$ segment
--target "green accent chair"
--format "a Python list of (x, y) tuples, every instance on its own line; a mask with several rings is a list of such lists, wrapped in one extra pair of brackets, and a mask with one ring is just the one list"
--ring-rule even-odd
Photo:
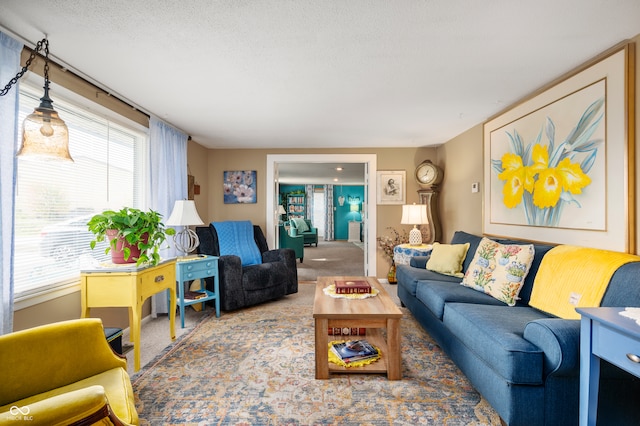
[(299, 258), (301, 263), (303, 263), (304, 251), (304, 236), (292, 236), (288, 231), (284, 225), (279, 225), (279, 248), (288, 248), (294, 250), (295, 254), (295, 258)]
[(318, 242), (318, 233), (317, 228), (313, 227), (309, 219), (297, 218), (293, 218), (289, 221), (290, 227), (290, 232), (292, 236), (304, 236), (304, 245), (309, 245), (314, 244), (317, 248)]

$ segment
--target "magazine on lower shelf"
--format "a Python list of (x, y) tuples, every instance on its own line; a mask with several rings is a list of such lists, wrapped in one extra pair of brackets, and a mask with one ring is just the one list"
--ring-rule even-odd
[(186, 291), (184, 294), (184, 299), (187, 300), (196, 300), (207, 297), (207, 293), (203, 290), (201, 291)]
[(350, 340), (352, 341), (334, 343), (331, 348), (332, 352), (339, 357), (342, 361), (346, 363), (368, 359), (378, 356), (378, 350), (365, 340), (361, 339), (362, 340)]

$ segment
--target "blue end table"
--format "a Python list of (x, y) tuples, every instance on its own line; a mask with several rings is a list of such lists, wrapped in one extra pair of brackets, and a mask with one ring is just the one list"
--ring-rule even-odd
[[(176, 264), (176, 280), (178, 284), (177, 304), (180, 310), (181, 326), (184, 329), (184, 314), (185, 306), (201, 303), (202, 309), (206, 306), (203, 303), (214, 299), (215, 305), (216, 317), (220, 317), (219, 277), (218, 268), (218, 257), (207, 255), (200, 255), (193, 257), (188, 257), (178, 258)], [(195, 280), (200, 278), (201, 286), (200, 290), (195, 290), (204, 294), (204, 297), (196, 299), (185, 299), (185, 282)], [(214, 277), (214, 291), (210, 291), (205, 288), (205, 283), (204, 278)]]
[(600, 368), (600, 359), (603, 359), (640, 378), (640, 327), (633, 319), (622, 316), (618, 313), (626, 309), (617, 307), (603, 307), (601, 308), (575, 308), (581, 315), (580, 352), (580, 393), (579, 422), (581, 426), (596, 425)]

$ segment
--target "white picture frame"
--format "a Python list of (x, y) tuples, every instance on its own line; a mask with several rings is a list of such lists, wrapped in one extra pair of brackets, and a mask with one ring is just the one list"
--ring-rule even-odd
[(376, 171), (377, 204), (390, 205), (401, 205), (406, 204), (406, 171), (402, 170), (395, 171)]

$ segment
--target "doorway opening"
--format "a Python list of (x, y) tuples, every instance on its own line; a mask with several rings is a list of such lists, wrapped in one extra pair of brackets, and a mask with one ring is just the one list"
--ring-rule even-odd
[(312, 214), (314, 226), (320, 230), (323, 232), (318, 236), (324, 235), (325, 225), (326, 227), (325, 221), (326, 199), (326, 195), (323, 189), (319, 189), (321, 190), (315, 189), (313, 196), (313, 214)]
[(267, 183), (266, 214), (267, 229), (271, 231), (267, 233), (268, 245), (275, 248), (278, 232), (278, 218), (277, 213), (279, 184), (278, 175), (278, 165), (288, 163), (359, 163), (364, 165), (364, 172), (365, 199), (362, 205), (362, 213), (364, 249), (365, 256), (363, 276), (376, 276), (376, 247), (375, 232), (377, 225), (376, 196), (376, 180), (369, 177), (370, 171), (377, 170), (377, 156), (373, 154), (284, 154), (280, 155), (267, 155), (267, 174), (266, 179)]

